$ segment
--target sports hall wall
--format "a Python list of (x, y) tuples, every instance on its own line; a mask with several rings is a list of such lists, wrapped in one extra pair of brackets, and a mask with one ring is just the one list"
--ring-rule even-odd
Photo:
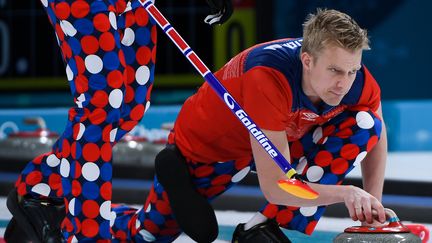
[[(240, 50), (256, 43), (282, 37), (297, 37), (301, 35), (301, 25), (307, 13), (323, 6), (344, 11), (351, 15), (364, 27), (368, 29), (371, 41), (371, 50), (364, 53), (364, 61), (380, 84), (382, 91), (384, 113), (389, 132), (389, 146), (391, 150), (415, 151), (432, 149), (432, 130), (429, 125), (432, 107), (432, 81), (430, 76), (432, 49), (432, 35), (430, 28), (429, 12), (432, 7), (432, 2), (423, 0), (395, 0), (391, 1), (373, 0), (351, 1), (322, 0), (298, 1), (276, 0), (272, 1), (256, 0), (236, 0), (236, 12), (231, 20), (223, 26), (211, 28), (202, 22), (208, 11), (204, 0), (158, 0), (157, 4), (192, 47), (211, 69), (215, 70)], [(55, 107), (59, 109), (70, 106), (72, 102), (69, 93), (63, 65), (53, 32), (39, 1), (0, 1), (0, 108), (7, 112), (2, 114), (0, 120), (7, 120), (7, 113), (13, 110), (40, 108), (47, 109)], [(153, 108), (159, 105), (178, 107), (184, 99), (193, 93), (202, 81), (174, 46), (160, 33), (159, 37), (156, 72), (156, 82), (152, 98)], [(171, 120), (176, 118), (176, 108), (170, 109)]]

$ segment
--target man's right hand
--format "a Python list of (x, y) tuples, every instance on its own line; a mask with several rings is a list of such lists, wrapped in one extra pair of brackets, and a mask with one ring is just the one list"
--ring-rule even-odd
[[(350, 216), (354, 221), (358, 220), (365, 223), (372, 224), (374, 220), (374, 216), (380, 223), (384, 223), (386, 220), (386, 218), (383, 206), (379, 200), (367, 192), (360, 188), (353, 186), (346, 186), (347, 190), (344, 196), (344, 200), (345, 204), (348, 209)], [(371, 211), (375, 210), (377, 215)]]
[(211, 14), (207, 16), (204, 20), (204, 22), (210, 25), (218, 24), (222, 24), (225, 22), (229, 19), (233, 12), (233, 8), (232, 1), (230, 0), (206, 0), (210, 8), (210, 10)]

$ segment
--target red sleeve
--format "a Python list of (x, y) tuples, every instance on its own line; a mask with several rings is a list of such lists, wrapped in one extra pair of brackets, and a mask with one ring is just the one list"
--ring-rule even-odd
[(273, 69), (266, 67), (255, 67), (241, 76), (243, 87), (242, 89), (243, 101), (242, 105), (245, 110), (259, 127), (263, 129), (277, 131), (285, 130), (287, 121), (287, 114), (291, 111), (292, 101), (292, 96), (291, 89), (287, 80), (283, 74)]
[(359, 101), (359, 105), (363, 105), (369, 107), (374, 111), (376, 111), (379, 107), (381, 100), (381, 91), (379, 86), (377, 82), (366, 67), (364, 66), (363, 65), (364, 71), (364, 76), (365, 80), (363, 90)]

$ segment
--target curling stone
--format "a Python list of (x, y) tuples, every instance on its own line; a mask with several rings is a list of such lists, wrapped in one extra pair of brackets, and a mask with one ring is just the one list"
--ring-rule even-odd
[(422, 243), (428, 243), (429, 241), (430, 236), (430, 232), (429, 228), (422, 224), (416, 223), (405, 223), (404, 225), (408, 228), (410, 229), (411, 233), (412, 233), (418, 236), (422, 241)]
[(401, 242), (408, 243), (421, 243), (422, 241), (419, 237), (411, 233), (410, 229), (402, 224), (393, 210), (385, 208), (386, 218), (389, 223), (388, 225), (381, 227), (353, 226), (346, 229), (334, 239), (333, 243), (344, 243), (348, 242), (365, 243), (397, 243)]

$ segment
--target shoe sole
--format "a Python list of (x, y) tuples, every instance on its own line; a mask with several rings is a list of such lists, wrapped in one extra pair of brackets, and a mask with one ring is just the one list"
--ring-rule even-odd
[(30, 223), (30, 219), (25, 215), (24, 210), (19, 204), (18, 199), (17, 193), (16, 189), (14, 189), (8, 194), (7, 201), (7, 207), (15, 219), (17, 223), (24, 231), (30, 239), (36, 243), (42, 243), (33, 227)]
[(157, 178), (159, 182), (163, 187), (167, 193), (174, 216), (182, 231), (197, 242), (211, 242), (217, 237), (218, 229), (217, 220), (213, 209), (205, 197), (198, 193), (195, 186), (192, 181), (185, 160), (181, 156), (178, 150), (170, 148), (166, 148), (164, 152), (158, 154), (157, 161), (162, 161), (162, 163), (156, 162), (156, 172)]

